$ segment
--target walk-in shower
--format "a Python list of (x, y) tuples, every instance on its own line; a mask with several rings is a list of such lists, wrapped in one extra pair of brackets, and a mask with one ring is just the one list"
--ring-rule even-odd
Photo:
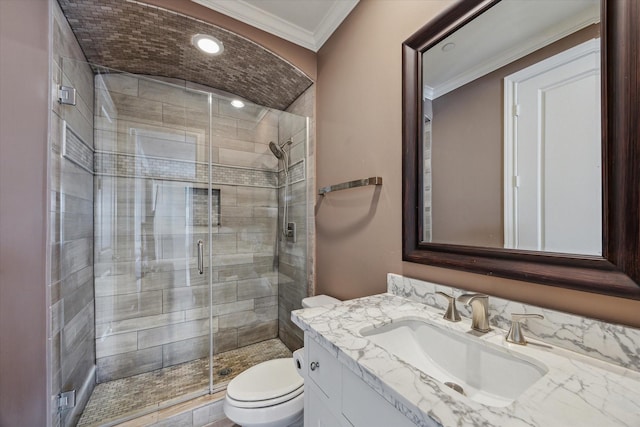
[[(62, 411), (62, 425), (96, 426), (136, 416), (206, 393), (224, 389), (227, 382), (248, 367), (272, 358), (289, 357), (297, 345), (289, 336), (279, 339), (280, 319), (288, 298), (279, 285), (306, 287), (306, 241), (287, 245), (279, 239), (278, 220), (288, 221), (288, 204), (295, 206), (293, 214), (301, 224), (306, 218), (306, 170), (307, 118), (247, 103), (241, 111), (229, 105), (233, 96), (199, 86), (196, 91), (188, 84), (129, 74), (63, 58), (62, 73), (78, 88), (79, 100), (93, 98), (92, 126), (65, 112), (74, 107), (60, 106), (62, 127), (59, 158), (62, 179), (57, 191), (68, 196), (59, 209), (73, 209), (72, 196), (93, 204), (93, 231), (82, 242), (93, 249), (93, 258), (81, 258), (87, 272), (93, 271), (93, 286), (80, 297), (70, 298), (64, 304), (85, 304), (85, 323), (68, 327), (83, 327), (82, 355), (63, 345), (57, 356), (62, 363), (61, 378), (92, 377), (95, 368), (95, 388), (73, 386), (80, 400), (83, 390), (92, 395), (83, 413), (66, 419)], [(60, 240), (71, 238), (72, 216), (61, 215)], [(283, 162), (271, 155), (269, 140), (285, 140), (278, 147)], [(75, 368), (79, 360), (85, 368), (82, 373)], [(84, 183), (72, 182), (74, 172)], [(73, 330), (61, 328), (63, 338)], [(92, 87), (86, 79), (91, 71)]]
[[(289, 319), (308, 292), (307, 238), (282, 239), (280, 223), (297, 224), (299, 237), (307, 234), (307, 194), (308, 118), (282, 111), (288, 108), (312, 115), (312, 102), (305, 91), (313, 82), (298, 69), (249, 39), (194, 18), (142, 2), (112, 0), (106, 8), (102, 0), (59, 0), (53, 3), (52, 86), (75, 88), (75, 105), (52, 102), (50, 141), (50, 329), (49, 333), (51, 412), (52, 426), (109, 425), (226, 388), (224, 384), (247, 367), (271, 358), (288, 356), (302, 344), (302, 333)], [(190, 42), (193, 34), (211, 34), (224, 43), (224, 53), (214, 58), (200, 53)], [(282, 162), (272, 153), (269, 140), (282, 152)], [(230, 102), (238, 98), (245, 100), (244, 107)]]

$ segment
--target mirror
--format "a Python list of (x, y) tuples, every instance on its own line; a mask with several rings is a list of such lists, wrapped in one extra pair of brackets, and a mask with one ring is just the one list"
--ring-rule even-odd
[(540, 0), (536, 1), (504, 0), (425, 51), (422, 56), (423, 120), (423, 241), (452, 244), (598, 255), (602, 255), (600, 112), (600, 0)]
[(638, 87), (628, 77), (637, 75), (638, 60), (632, 44), (624, 41), (638, 37), (638, 22), (629, 18), (640, 11), (639, 0), (624, 2), (579, 0), (573, 1), (463, 0), (423, 27), (403, 44), (403, 260), (640, 299), (639, 251), (638, 181), (639, 163), (637, 123), (628, 118), (638, 116)]

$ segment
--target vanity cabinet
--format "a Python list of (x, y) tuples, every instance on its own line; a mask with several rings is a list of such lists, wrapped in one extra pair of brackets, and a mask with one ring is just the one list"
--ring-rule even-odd
[(347, 420), (338, 413), (337, 416), (327, 405), (327, 397), (312, 381), (311, 384), (305, 384), (305, 392), (304, 426), (315, 427), (327, 427), (350, 426)]
[(305, 382), (305, 400), (304, 423), (305, 427), (390, 427), (416, 427), (413, 423), (374, 390), (339, 361), (336, 354), (332, 354), (324, 348), (316, 341), (305, 334), (305, 358), (308, 370)]

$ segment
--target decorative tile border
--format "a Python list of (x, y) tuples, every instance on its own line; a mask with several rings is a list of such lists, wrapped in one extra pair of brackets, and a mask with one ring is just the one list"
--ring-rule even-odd
[(93, 162), (94, 152), (71, 127), (63, 119), (62, 124), (62, 142), (63, 146), (62, 155), (69, 160), (93, 175), (94, 160)]
[[(304, 181), (305, 179), (305, 165), (304, 160), (301, 160), (296, 163), (290, 166), (289, 171), (289, 184), (292, 184)], [(278, 177), (279, 187), (283, 187), (286, 181), (286, 177), (283, 169), (278, 171)]]
[[(138, 157), (134, 155), (108, 152), (95, 152), (95, 174), (99, 175), (172, 180), (181, 180), (204, 183), (208, 182), (209, 171), (207, 163), (180, 160), (149, 157)], [(273, 171), (226, 166), (214, 164), (212, 168), (212, 182), (221, 185), (235, 185), (274, 188), (278, 188), (277, 173)]]
[[(510, 327), (512, 313), (534, 313), (543, 315), (545, 320), (532, 320), (522, 325), (526, 336), (566, 349), (634, 370), (640, 372), (640, 329), (623, 326), (521, 303), (490, 296), (489, 300), (490, 322), (492, 326), (506, 330)], [(467, 291), (464, 290), (410, 278), (390, 273), (387, 277), (387, 288), (389, 293), (445, 310), (448, 302), (443, 298), (434, 294), (437, 290), (457, 297)], [(465, 306), (458, 303), (458, 308), (462, 316), (470, 317), (470, 310)]]

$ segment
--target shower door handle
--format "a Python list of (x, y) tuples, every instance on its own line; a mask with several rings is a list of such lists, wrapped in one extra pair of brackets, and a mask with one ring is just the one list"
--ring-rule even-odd
[(203, 250), (204, 244), (203, 240), (198, 240), (197, 244), (198, 258), (198, 268), (199, 274), (203, 274), (204, 272), (204, 263)]

